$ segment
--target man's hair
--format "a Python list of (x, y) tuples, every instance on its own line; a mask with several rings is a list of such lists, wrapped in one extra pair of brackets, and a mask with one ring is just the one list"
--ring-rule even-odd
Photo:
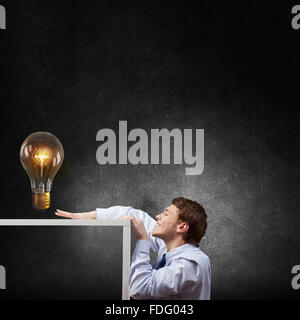
[(206, 220), (207, 216), (204, 209), (200, 204), (195, 201), (187, 199), (183, 197), (177, 197), (172, 200), (172, 204), (176, 206), (179, 210), (178, 218), (184, 222), (189, 223), (189, 228), (187, 232), (183, 237), (186, 243), (190, 243), (198, 247), (201, 239), (204, 235), (207, 227), (207, 223)]

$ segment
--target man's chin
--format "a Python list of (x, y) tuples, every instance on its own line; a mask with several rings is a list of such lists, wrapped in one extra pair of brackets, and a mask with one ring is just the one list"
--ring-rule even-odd
[(160, 238), (160, 235), (157, 231), (156, 233), (154, 229), (151, 234), (153, 237), (157, 237)]

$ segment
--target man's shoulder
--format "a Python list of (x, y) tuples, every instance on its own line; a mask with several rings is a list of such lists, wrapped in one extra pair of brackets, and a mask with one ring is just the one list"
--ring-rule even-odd
[(205, 265), (210, 265), (210, 260), (208, 256), (198, 247), (195, 246), (191, 244), (187, 244), (182, 247), (182, 250), (178, 251), (176, 255), (172, 258), (175, 260), (180, 260), (184, 261), (187, 260), (195, 262), (198, 264)]
[(181, 272), (185, 273), (186, 277), (192, 276), (193, 273), (196, 277), (198, 282), (203, 280), (209, 278), (211, 268), (210, 264), (210, 260), (208, 256), (201, 250), (197, 247), (184, 251), (177, 256), (173, 263), (178, 265), (181, 270)]
[(196, 247), (195, 247), (190, 250), (188, 250), (182, 254), (182, 258), (190, 260), (193, 260), (197, 262), (202, 264), (205, 263), (210, 263), (210, 259), (209, 259), (208, 255), (205, 254), (200, 248)]

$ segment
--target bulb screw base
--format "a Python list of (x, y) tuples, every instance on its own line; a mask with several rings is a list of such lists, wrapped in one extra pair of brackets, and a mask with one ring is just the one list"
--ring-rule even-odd
[(34, 209), (39, 210), (45, 210), (49, 208), (50, 206), (50, 192), (40, 193), (32, 192), (32, 205)]

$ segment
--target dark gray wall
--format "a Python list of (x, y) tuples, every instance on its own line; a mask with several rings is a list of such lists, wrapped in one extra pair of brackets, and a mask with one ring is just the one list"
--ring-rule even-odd
[[(212, 295), (213, 299), (246, 298), (299, 298), (299, 293), (291, 288), (291, 267), (300, 263), (299, 208), (298, 120), (293, 108), (299, 104), (296, 96), (299, 73), (299, 48), (300, 32), (291, 28), (291, 7), (283, 1), (257, 1), (248, 5), (202, 1), (197, 8), (193, 2), (121, 1), (113, 4), (109, 1), (0, 1), (7, 8), (7, 30), (0, 32), (1, 68), (1, 106), (6, 115), (2, 117), (1, 134), (2, 197), (0, 218), (56, 218), (54, 212), (56, 208), (77, 212), (120, 204), (142, 209), (154, 217), (177, 196), (184, 196), (200, 202), (206, 209), (208, 216), (208, 231), (201, 243), (201, 249), (210, 256), (212, 267)], [(111, 128), (118, 132), (118, 120), (128, 120), (128, 129), (142, 128), (150, 132), (150, 128), (197, 128), (205, 130), (205, 170), (200, 176), (185, 176), (184, 165), (99, 165), (96, 161), (96, 132), (102, 128)], [(29, 181), (19, 161), (19, 149), (26, 136), (39, 130), (52, 132), (62, 141), (65, 152), (65, 160), (54, 182), (51, 208), (44, 213), (37, 213), (31, 207), (31, 194)], [(118, 250), (119, 242), (105, 244)]]
[(95, 300), (122, 299), (122, 227), (48, 226), (0, 226), (0, 256), (1, 264), (6, 268), (6, 290), (1, 290), (0, 299), (16, 299), (21, 300), (25, 299), (56, 300), (66, 299)]

